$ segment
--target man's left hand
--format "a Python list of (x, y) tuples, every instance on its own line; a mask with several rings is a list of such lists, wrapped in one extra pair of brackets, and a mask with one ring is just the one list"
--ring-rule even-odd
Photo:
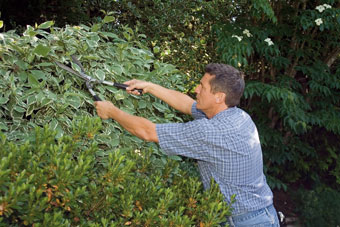
[(115, 107), (112, 102), (108, 101), (98, 101), (94, 102), (94, 104), (95, 108), (96, 106), (97, 113), (99, 117), (105, 120), (106, 119), (112, 118), (111, 115), (112, 111)]

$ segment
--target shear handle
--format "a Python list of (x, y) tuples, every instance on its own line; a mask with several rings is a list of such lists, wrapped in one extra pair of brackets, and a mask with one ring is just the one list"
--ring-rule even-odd
[[(125, 89), (129, 86), (128, 85), (119, 83), (115, 83), (112, 85), (120, 89), (127, 90)], [(133, 89), (133, 91), (137, 90), (140, 94), (141, 96), (143, 93), (143, 89)]]

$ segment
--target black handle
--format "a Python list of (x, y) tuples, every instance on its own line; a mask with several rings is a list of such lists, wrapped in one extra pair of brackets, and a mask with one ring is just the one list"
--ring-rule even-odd
[[(128, 85), (119, 83), (114, 83), (114, 86), (120, 89), (127, 90), (125, 89), (129, 86)], [(141, 96), (143, 93), (143, 89), (133, 89), (133, 91), (136, 90), (140, 93)]]
[(93, 98), (95, 101), (103, 101), (96, 95), (94, 95)]

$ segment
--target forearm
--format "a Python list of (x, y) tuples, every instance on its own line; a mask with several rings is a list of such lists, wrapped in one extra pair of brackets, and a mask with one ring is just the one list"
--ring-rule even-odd
[(131, 115), (125, 112), (114, 106), (113, 106), (110, 111), (109, 116), (116, 121), (123, 127), (132, 134), (144, 140), (152, 142), (158, 142), (158, 139), (156, 131), (156, 125), (152, 122), (144, 118)]
[(165, 88), (161, 86), (156, 84), (150, 83), (150, 84), (147, 88), (147, 92), (155, 96), (165, 102), (172, 107), (177, 110), (186, 114), (191, 114), (191, 109), (193, 102), (194, 104), (194, 99), (193, 99), (187, 95), (177, 91)]

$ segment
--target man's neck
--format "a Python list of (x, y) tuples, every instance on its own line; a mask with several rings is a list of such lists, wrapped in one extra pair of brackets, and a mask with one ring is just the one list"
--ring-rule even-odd
[(212, 118), (219, 113), (223, 111), (228, 109), (228, 106), (226, 105), (218, 105), (220, 106), (215, 106), (217, 107), (211, 110), (212, 111), (207, 111), (205, 112), (204, 110), (204, 112), (208, 119), (211, 119)]

